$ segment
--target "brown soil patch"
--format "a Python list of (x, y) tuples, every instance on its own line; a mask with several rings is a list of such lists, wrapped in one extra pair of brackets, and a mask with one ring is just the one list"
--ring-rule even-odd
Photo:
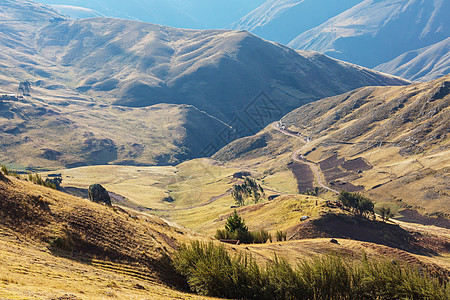
[(299, 192), (300, 193), (304, 193), (308, 190), (313, 190), (314, 188), (314, 175), (311, 169), (308, 165), (297, 162), (294, 162), (288, 165), (297, 180), (297, 184)]
[(343, 164), (342, 162), (342, 167), (347, 170), (352, 171), (360, 171), (358, 170), (365, 171), (373, 168), (366, 160), (360, 157), (352, 160), (346, 160)]

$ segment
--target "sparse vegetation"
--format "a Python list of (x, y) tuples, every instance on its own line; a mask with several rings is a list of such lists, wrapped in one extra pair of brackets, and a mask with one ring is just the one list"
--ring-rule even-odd
[(28, 172), (28, 181), (35, 183), (35, 184), (40, 185), (54, 189), (59, 189), (60, 185), (62, 181), (62, 178), (58, 177), (56, 178), (43, 180), (41, 176), (39, 174), (35, 173)]
[(390, 207), (384, 207), (384, 206), (380, 208), (379, 207), (378, 211), (383, 221), (387, 221), (392, 218), (394, 217), (394, 213), (392, 213)]
[(287, 236), (286, 232), (279, 230), (277, 230), (275, 234), (276, 240), (279, 241), (285, 241), (287, 240)]
[(265, 195), (264, 189), (253, 179), (247, 176), (243, 184), (238, 184), (234, 185), (231, 194), (237, 206), (242, 206), (245, 204), (245, 200), (249, 197), (252, 197), (255, 204), (259, 202), (261, 198)]
[(245, 224), (245, 221), (239, 216), (235, 210), (233, 214), (228, 218), (224, 230), (220, 230), (220, 229), (216, 231), (215, 238), (221, 240), (238, 240), (242, 243), (246, 244), (257, 243), (266, 243), (269, 239), (271, 242), (272, 238), (271, 235), (267, 231), (263, 230), (251, 232)]
[(211, 243), (202, 243), (197, 241), (187, 245), (182, 245), (173, 258), (173, 266), (180, 274), (184, 276), (192, 291), (202, 295), (228, 298), (249, 299), (449, 299), (450, 287), (446, 280), (442, 284), (438, 279), (409, 266), (386, 260), (370, 260), (364, 254), (358, 263), (347, 263), (341, 258), (337, 256), (325, 256), (301, 261), (295, 268), (285, 260), (277, 256), (264, 267), (259, 266), (251, 256), (240, 253), (233, 256), (227, 253), (223, 245), (218, 246)]
[(320, 192), (320, 188), (318, 187), (314, 187), (314, 189), (313, 190), (309, 189), (307, 189), (307, 190), (304, 194), (306, 195), (315, 196), (317, 197), (318, 196)]
[(14, 170), (9, 168), (4, 165), (0, 165), (1, 167), (1, 171), (2, 171), (4, 175), (8, 176), (12, 176), (17, 178), (21, 178), (20, 177), (18, 174), (17, 170)]
[(345, 191), (341, 191), (339, 195), (339, 199), (342, 203), (343, 206), (351, 210), (352, 212), (365, 217), (375, 217), (374, 208), (374, 204), (372, 200), (360, 194), (356, 193), (352, 193)]
[(8, 169), (5, 165), (1, 165), (1, 169), (4, 175), (9, 175), (9, 173)]

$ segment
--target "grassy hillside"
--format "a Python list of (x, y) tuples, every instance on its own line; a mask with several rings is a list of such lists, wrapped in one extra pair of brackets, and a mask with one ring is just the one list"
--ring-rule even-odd
[(133, 21), (105, 18), (70, 20), (48, 7), (29, 1), (8, 0), (0, 3), (0, 14), (2, 18), (0, 44), (5, 50), (0, 55), (0, 94), (17, 94), (20, 82), (29, 81), (31, 89), (21, 101), (1, 101), (0, 106), (0, 121), (3, 154), (0, 161), (24, 168), (49, 169), (103, 164), (160, 165), (176, 164), (191, 158), (208, 157), (236, 138), (253, 134), (271, 122), (302, 104), (367, 85), (402, 85), (410, 83), (402, 79), (334, 60), (317, 53), (300, 52), (266, 41), (246, 32), (226, 30), (183, 30)]
[(37, 297), (73, 296), (83, 298), (93, 298), (110, 296), (119, 297), (142, 297), (146, 295), (158, 295), (167, 299), (175, 297), (193, 298), (175, 290), (184, 288), (184, 282), (171, 268), (168, 258), (180, 243), (194, 239), (204, 239), (183, 229), (172, 227), (157, 217), (130, 212), (117, 207), (108, 207), (13, 178), (7, 178), (0, 174), (0, 262), (0, 296), (8, 298), (13, 297), (29, 297), (31, 292)]
[[(230, 124), (238, 115), (249, 129), (260, 129), (278, 116), (267, 116), (261, 121), (246, 122), (248, 115), (238, 113), (247, 108), (248, 113), (269, 104), (283, 114), (304, 103), (351, 90), (365, 85), (401, 85), (409, 83), (402, 79), (337, 61), (316, 53), (297, 52), (284, 46), (266, 41), (247, 32), (226, 30), (185, 30), (126, 20), (99, 18), (79, 20), (61, 20), (50, 22), (51, 14), (31, 29), (27, 21), (3, 25), (19, 33), (12, 35), (9, 30), (1, 42), (12, 51), (6, 54), (1, 61), (24, 79), (50, 81), (57, 81), (79, 92), (106, 102), (131, 106), (150, 106), (158, 103), (191, 104)], [(2, 9), (20, 20), (23, 12), (31, 8), (15, 1), (2, 4)], [(262, 103), (261, 91), (274, 103)]]
[[(448, 216), (450, 200), (448, 189), (448, 162), (449, 100), (449, 76), (431, 82), (403, 87), (392, 87), (382, 88), (368, 87), (338, 96), (321, 100), (301, 107), (280, 119), (285, 128), (284, 132), (277, 124), (269, 126), (257, 135), (235, 141), (218, 152), (214, 157), (224, 162), (247, 164), (262, 170), (280, 171), (289, 163), (302, 164), (309, 168), (313, 165), (320, 173), (321, 180), (334, 189), (363, 190), (381, 204), (390, 203), (396, 211), (407, 208), (418, 210), (422, 213)], [(317, 176), (311, 177), (305, 173), (298, 178), (300, 183), (306, 180), (319, 187)]]
[[(3, 150), (0, 156), (0, 162), (28, 168), (52, 169), (63, 167), (73, 167), (87, 165), (112, 164), (143, 165), (159, 165), (176, 164), (187, 159), (205, 155), (204, 151), (208, 146), (209, 141), (215, 138), (217, 131), (230, 132), (228, 127), (192, 106), (161, 104), (143, 108), (133, 108), (99, 105), (82, 98), (78, 101), (54, 96), (47, 98), (42, 89), (33, 88), (33, 96), (20, 100), (0, 100), (0, 146)], [(45, 100), (53, 102), (47, 104)]]
[[(150, 215), (116, 206), (108, 207), (10, 177), (6, 178), (0, 173), (0, 274), (0, 297), (11, 298), (27, 298), (31, 296), (40, 298), (69, 297), (76, 299), (98, 299), (107, 297), (130, 298), (156, 297), (160, 299), (197, 299), (196, 296), (180, 292), (185, 286), (185, 280), (174, 273), (168, 262), (180, 244), (194, 240), (207, 241), (211, 239)], [(356, 237), (353, 241), (318, 226), (305, 232), (340, 237), (339, 244), (330, 243), (328, 238), (320, 238), (295, 240), (301, 226), (310, 223), (325, 221), (329, 229), (337, 227), (326, 218), (338, 212), (326, 207), (324, 200), (315, 197), (301, 196), (283, 196), (274, 201), (246, 207), (238, 210), (252, 229), (287, 230), (291, 241), (270, 243), (258, 245), (228, 245), (224, 248), (231, 254), (242, 252), (252, 255), (261, 266), (273, 260), (274, 253), (294, 264), (307, 258), (318, 257), (332, 253), (345, 258), (347, 262), (360, 260), (363, 251), (371, 258), (383, 258), (387, 255), (392, 259), (430, 272), (444, 277), (449, 268), (448, 254), (442, 246), (442, 233), (427, 233), (427, 240), (420, 240), (418, 244), (440, 251), (440, 256), (415, 254)], [(224, 220), (232, 210), (228, 209), (226, 213), (213, 222), (216, 228), (222, 227)], [(214, 213), (212, 202), (204, 208), (203, 215)], [(311, 218), (304, 224), (298, 222), (298, 216), (308, 214)], [(376, 222), (377, 226), (392, 227), (409, 234), (398, 226)], [(349, 215), (350, 222), (371, 222), (361, 221)], [(176, 216), (177, 210), (172, 208), (172, 213)], [(389, 235), (390, 230), (384, 232)]]

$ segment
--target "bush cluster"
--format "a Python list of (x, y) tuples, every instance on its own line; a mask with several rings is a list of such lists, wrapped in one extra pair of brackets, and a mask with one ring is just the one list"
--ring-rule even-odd
[(16, 170), (9, 169), (4, 165), (0, 165), (1, 169), (1, 171), (2, 171), (4, 175), (9, 176), (11, 176), (19, 178), (19, 176)]
[(255, 204), (258, 203), (265, 194), (264, 189), (253, 179), (249, 177), (246, 177), (244, 183), (234, 185), (231, 194), (237, 206), (242, 206), (245, 204), (245, 200), (249, 197), (252, 197)]
[(210, 243), (193, 242), (189, 245), (182, 245), (173, 258), (173, 265), (177, 272), (185, 277), (192, 291), (202, 295), (209, 296), (239, 299), (437, 299), (449, 299), (450, 285), (410, 267), (386, 260), (369, 260), (364, 254), (360, 262), (348, 263), (338, 256), (326, 256), (305, 260), (294, 267), (283, 259), (276, 257), (264, 267), (259, 266), (251, 256), (241, 253), (233, 256), (227, 253), (223, 245), (216, 245)]
[(215, 238), (221, 240), (238, 240), (242, 243), (246, 244), (259, 243), (266, 243), (268, 240), (272, 242), (272, 236), (268, 232), (263, 230), (257, 231), (249, 231), (247, 226), (245, 225), (245, 221), (239, 216), (235, 210), (233, 214), (228, 218), (224, 230), (220, 230), (220, 229), (216, 231)]
[(34, 174), (30, 172), (28, 174), (28, 181), (32, 182), (38, 185), (40, 185), (54, 189), (59, 189), (61, 184), (62, 180), (60, 177), (52, 179), (48, 179), (44, 180), (42, 178), (39, 174), (35, 173)]
[(361, 216), (370, 217), (375, 217), (374, 208), (374, 204), (372, 200), (360, 194), (356, 193), (352, 193), (345, 191), (341, 191), (339, 195), (339, 201), (341, 201), (343, 206), (351, 210), (355, 213)]

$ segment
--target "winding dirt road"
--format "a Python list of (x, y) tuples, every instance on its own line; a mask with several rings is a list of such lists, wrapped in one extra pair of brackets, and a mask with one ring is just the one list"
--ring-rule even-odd
[[(322, 177), (322, 175), (320, 171), (319, 172), (319, 167), (316, 163), (300, 158), (300, 155), (301, 149), (298, 149), (292, 154), (292, 158), (294, 161), (299, 163), (308, 165), (313, 171), (316, 180), (319, 186), (329, 191), (339, 194), (339, 191), (333, 189), (327, 186), (326, 187), (325, 181)], [(280, 124), (276, 122), (272, 124), (272, 128), (275, 130), (280, 132), (285, 135), (296, 138), (305, 143), (309, 143), (308, 138), (306, 138), (298, 134), (295, 134), (282, 129), (278, 126)]]

